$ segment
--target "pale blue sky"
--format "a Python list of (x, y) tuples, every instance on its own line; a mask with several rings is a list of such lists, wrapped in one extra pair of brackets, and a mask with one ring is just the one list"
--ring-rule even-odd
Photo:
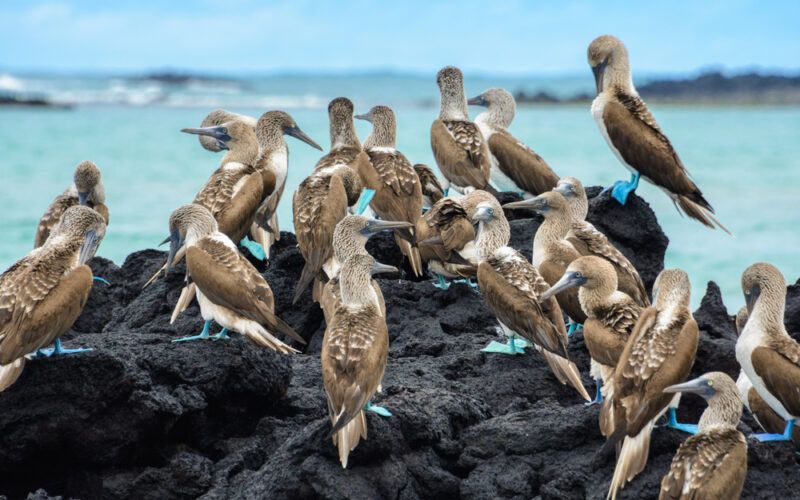
[(0, 69), (9, 70), (122, 72), (167, 67), (208, 72), (339, 71), (385, 69), (428, 73), (448, 63), (484, 73), (572, 73), (585, 71), (585, 47), (597, 34), (613, 33), (627, 43), (637, 72), (680, 73), (715, 65), (735, 69), (749, 67), (797, 70), (800, 66), (800, 1), (763, 1), (739, 0), (647, 2), (635, 1), (610, 2), (564, 1), (543, 3), (507, 0), (445, 2), (417, 0), (390, 3), (359, 1), (317, 2), (303, 0), (260, 2), (247, 0), (178, 2), (132, 1), (31, 1), (5, 0), (0, 3)]

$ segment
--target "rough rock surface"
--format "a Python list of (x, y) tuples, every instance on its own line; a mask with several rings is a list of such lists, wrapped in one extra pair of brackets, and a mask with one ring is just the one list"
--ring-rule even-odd
[[(170, 340), (199, 331), (202, 321), (194, 304), (171, 326), (168, 319), (183, 282), (180, 267), (144, 290), (142, 284), (163, 262), (166, 254), (150, 249), (132, 254), (121, 267), (99, 257), (91, 263), (96, 273), (113, 284), (95, 286), (86, 309), (66, 339), (66, 346), (94, 346), (93, 353), (30, 362), (19, 381), (0, 396), (0, 492), (12, 498), (61, 496), (85, 498), (466, 498), (605, 498), (614, 460), (593, 461), (603, 442), (597, 427), (597, 408), (584, 406), (573, 390), (558, 384), (537, 354), (512, 357), (482, 353), (479, 349), (498, 336), (494, 320), (477, 292), (462, 284), (440, 292), (428, 282), (381, 278), (391, 341), (390, 358), (379, 402), (395, 413), (389, 420), (368, 414), (369, 437), (352, 453), (349, 468), (343, 471), (327, 434), (329, 425), (318, 357), (324, 326), (319, 308), (310, 305), (309, 291), (297, 307), (291, 305), (292, 291), (303, 264), (292, 234), (284, 233), (264, 274), (274, 289), (278, 313), (310, 341), (302, 355), (284, 356), (251, 345), (237, 336), (228, 341), (175, 344)], [(647, 204), (634, 195), (624, 209), (593, 188), (590, 218), (638, 267), (649, 287), (662, 266), (667, 240)], [(791, 445), (751, 443), (745, 498), (788, 498), (800, 492), (800, 471)], [(702, 330), (695, 373), (721, 369), (736, 377), (734, 325), (716, 286), (711, 282), (696, 317)], [(623, 498), (656, 498), (660, 481), (684, 435), (668, 428), (654, 432), (648, 468), (623, 490)], [(529, 255), (538, 218), (512, 220), (513, 245)], [(402, 264), (389, 234), (371, 239), (369, 249), (382, 262)], [(787, 324), (794, 333), (800, 332), (800, 284), (790, 287)], [(571, 340), (570, 351), (589, 388), (588, 357), (580, 333)], [(699, 398), (685, 397), (678, 416), (690, 422), (705, 407)], [(755, 425), (748, 415), (739, 427), (748, 434)]]

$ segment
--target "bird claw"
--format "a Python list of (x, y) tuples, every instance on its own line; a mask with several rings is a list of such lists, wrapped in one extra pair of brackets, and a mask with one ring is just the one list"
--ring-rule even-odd
[(386, 408), (382, 406), (374, 405), (370, 402), (366, 402), (368, 403), (364, 407), (364, 411), (369, 411), (375, 413), (380, 416), (386, 418), (393, 416), (391, 412)]
[(611, 189), (611, 196), (618, 201), (621, 205), (625, 205), (629, 194), (633, 192), (637, 189), (640, 177), (640, 174), (636, 173), (631, 175), (631, 180), (626, 182), (621, 180), (617, 181), (611, 186), (602, 191), (605, 192)]
[(228, 334), (228, 330), (227, 328), (223, 328), (220, 332), (210, 337), (213, 340), (227, 340), (231, 338)]
[(205, 321), (203, 328), (200, 334), (192, 336), (189, 336), (177, 339), (172, 340), (173, 343), (182, 342), (186, 342), (198, 340), (206, 340), (210, 338), (209, 332), (210, 326), (211, 321)]
[(451, 281), (454, 283), (459, 283), (466, 284), (472, 288), (474, 289), (478, 289), (479, 287), (478, 283), (474, 281), (470, 278), (469, 279), (463, 278), (459, 279), (458, 279)]
[(568, 327), (567, 334), (568, 337), (572, 337), (575, 332), (583, 329), (583, 325), (578, 323), (570, 322)]
[(680, 423), (677, 421), (676, 410), (675, 408), (669, 408), (668, 412), (668, 416), (667, 427), (671, 428), (693, 435), (697, 434), (698, 430), (698, 425), (694, 424), (690, 424)]
[(450, 286), (450, 283), (441, 275), (437, 275), (437, 281), (434, 282), (433, 286), (441, 290), (448, 290)]
[(761, 442), (775, 442), (792, 441), (794, 426), (794, 422), (795, 421), (791, 420), (787, 422), (784, 432), (782, 434), (766, 433), (758, 433), (750, 436)]
[(602, 383), (600, 380), (596, 380), (596, 393), (595, 397), (592, 401), (584, 403), (585, 406), (589, 407), (602, 404), (604, 400), (602, 393)]
[(60, 339), (56, 339), (54, 343), (54, 347), (47, 349), (38, 349), (35, 356), (36, 358), (49, 357), (64, 355), (76, 354), (86, 352), (93, 351), (93, 348), (83, 348), (69, 349), (63, 348)]
[(240, 246), (241, 246), (247, 249), (253, 257), (260, 261), (264, 261), (267, 257), (264, 248), (260, 244), (249, 239), (246, 235), (240, 242)]
[(530, 345), (528, 342), (523, 339), (513, 339), (509, 338), (505, 344), (494, 341), (490, 342), (486, 347), (482, 349), (482, 352), (494, 353), (512, 355), (523, 354), (525, 353), (524, 349)]

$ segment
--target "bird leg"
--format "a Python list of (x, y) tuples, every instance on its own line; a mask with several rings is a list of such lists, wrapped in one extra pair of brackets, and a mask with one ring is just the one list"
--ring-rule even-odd
[(206, 320), (203, 327), (202, 332), (198, 335), (185, 337), (177, 339), (172, 340), (172, 342), (185, 342), (197, 340), (205, 340), (210, 338), (209, 332), (210, 328), (211, 320)]
[(260, 261), (264, 261), (267, 257), (264, 248), (257, 242), (250, 240), (249, 236), (245, 236), (240, 242), (240, 246), (246, 248), (251, 254), (255, 258)]
[(602, 404), (604, 400), (602, 393), (603, 380), (599, 378), (595, 379), (596, 389), (596, 393), (595, 398), (592, 402), (584, 403), (586, 406), (590, 406)]
[(568, 328), (567, 335), (568, 337), (572, 337), (575, 332), (583, 329), (583, 325), (575, 322), (570, 319), (568, 321)]
[(73, 354), (91, 351), (94, 349), (90, 348), (67, 349), (63, 348), (60, 339), (56, 339), (54, 343), (54, 347), (51, 349), (39, 349), (36, 353), (36, 357), (49, 357), (63, 355)]
[(434, 282), (434, 287), (439, 289), (442, 290), (448, 290), (450, 286), (450, 283), (446, 280), (444, 276), (440, 274), (436, 274), (437, 278), (437, 282)]
[(471, 288), (476, 289), (479, 287), (478, 283), (471, 278), (462, 278), (460, 279), (456, 279), (451, 282), (454, 283), (463, 283), (469, 285)]
[(782, 434), (762, 433), (753, 434), (752, 437), (756, 439), (761, 442), (771, 442), (792, 441), (794, 426), (794, 420), (790, 420), (786, 422), (786, 426), (784, 431)]
[(94, 281), (100, 282), (106, 285), (111, 285), (111, 283), (105, 279), (101, 277), (94, 276), (93, 278), (93, 282)]
[(605, 189), (603, 192), (611, 190), (611, 196), (618, 201), (622, 205), (624, 206), (630, 193), (635, 191), (638, 186), (641, 174), (637, 172), (631, 175), (630, 181), (617, 181), (611, 186)]
[(364, 407), (364, 411), (369, 411), (377, 414), (383, 417), (389, 417), (393, 416), (389, 410), (382, 406), (373, 405), (369, 400)]
[(676, 410), (673, 406), (668, 409), (668, 418), (667, 427), (673, 428), (678, 430), (692, 435), (697, 434), (698, 430), (698, 426), (695, 424), (690, 424), (680, 423), (677, 421)]
[(531, 346), (525, 339), (519, 339), (513, 331), (507, 330), (505, 326), (502, 326), (508, 336), (508, 341), (504, 344), (494, 341), (493, 341), (482, 350), (482, 352), (498, 353), (512, 355), (521, 354), (525, 353), (524, 349)]
[(213, 340), (225, 340), (230, 339), (227, 328), (223, 328), (220, 332), (215, 335), (210, 337)]
[(368, 207), (376, 192), (374, 189), (364, 188), (362, 191), (357, 203), (355, 213), (357, 215), (362, 215), (366, 209)]

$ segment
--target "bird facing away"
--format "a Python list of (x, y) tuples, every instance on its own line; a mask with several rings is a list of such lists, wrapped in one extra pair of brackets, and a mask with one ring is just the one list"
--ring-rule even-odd
[(489, 183), (491, 170), (491, 161), (489, 149), (477, 125), (469, 119), (463, 81), (463, 75), (458, 68), (448, 66), (440, 70), (437, 75), (437, 83), (440, 90), (441, 104), (439, 117), (433, 122), (431, 129), (431, 142), (432, 150), (438, 166), (447, 181), (445, 187), (462, 193), (466, 187), (497, 192)]
[(93, 256), (105, 233), (105, 221), (99, 213), (87, 206), (72, 206), (65, 210), (58, 225), (54, 227), (50, 236), (44, 244), (19, 260), (0, 276), (0, 391), (4, 390), (15, 382), (24, 368), (27, 356), (55, 342), (55, 347), (51, 350), (38, 352), (46, 356), (82, 352), (90, 349), (62, 349), (59, 337), (68, 331), (80, 314), (88, 299), (93, 283), (92, 273), (87, 263)]
[(302, 343), (306, 343), (290, 326), (274, 315), (274, 297), (268, 284), (244, 256), (240, 254), (235, 244), (224, 234), (220, 232), (216, 221), (206, 208), (197, 204), (189, 204), (174, 210), (169, 221), (171, 247), (168, 262), (171, 266), (179, 248), (186, 246), (187, 281), (196, 285), (198, 302), (205, 323), (202, 334), (175, 340), (184, 341), (209, 338), (208, 332), (212, 319), (224, 327), (215, 338), (227, 338), (227, 331), (232, 330), (242, 334), (255, 343), (279, 352), (286, 353), (297, 351), (276, 338), (272, 333), (283, 333)]
[[(356, 117), (370, 122), (374, 128), (364, 144), (364, 148), (368, 155), (373, 169), (360, 177), (365, 186), (376, 191), (370, 205), (377, 215), (382, 219), (409, 222), (413, 226), (422, 214), (422, 188), (420, 180), (408, 159), (396, 149), (396, 122), (394, 112), (386, 106), (375, 106), (367, 113)], [(412, 229), (406, 228), (395, 231), (395, 241), (408, 260), (415, 275), (423, 276), (422, 263)]]
[(285, 134), (296, 138), (321, 151), (321, 147), (299, 128), (295, 121), (288, 113), (281, 111), (268, 111), (261, 116), (256, 125), (255, 130), (259, 147), (259, 158), (255, 166), (256, 170), (263, 176), (265, 186), (275, 186), (271, 191), (265, 190), (263, 199), (257, 212), (253, 233), (257, 242), (261, 245), (268, 259), (271, 245), (280, 239), (280, 230), (277, 217), (277, 209), (283, 193), (288, 173), (288, 147), (284, 139)]
[[(251, 116), (235, 113), (222, 109), (216, 109), (208, 114), (201, 123), (200, 128), (215, 127), (231, 121), (239, 121), (244, 123), (254, 129), (258, 120)], [(217, 140), (213, 137), (204, 135), (199, 135), (199, 141), (202, 147), (207, 150), (213, 152), (219, 152), (225, 150), (225, 147), (221, 147)]]
[(588, 62), (594, 74), (598, 94), (592, 104), (591, 111), (603, 137), (616, 157), (632, 173), (630, 182), (617, 181), (612, 188), (612, 196), (622, 204), (626, 202), (628, 195), (637, 188), (640, 176), (657, 186), (671, 198), (679, 212), (695, 219), (710, 228), (718, 227), (729, 232), (715, 217), (713, 209), (700, 190), (692, 180), (674, 148), (638, 94), (633, 84), (626, 46), (618, 39), (609, 35), (603, 35), (592, 41), (588, 48)]
[(535, 268), (522, 254), (508, 246), (510, 227), (498, 202), (494, 200), (480, 203), (472, 218), (478, 225), (477, 238), (478, 260), (478, 282), (486, 304), (497, 318), (503, 331), (509, 338), (507, 345), (494, 342), (483, 351), (510, 354), (521, 353), (525, 343), (517, 344), (517, 334), (530, 342), (541, 352), (554, 374), (562, 384), (570, 383), (585, 400), (591, 399), (582, 384), (577, 367), (568, 359), (566, 334), (562, 313), (554, 298), (545, 299), (541, 295), (548, 287)]
[(574, 260), (568, 267), (562, 278), (541, 296), (546, 299), (572, 287), (579, 287), (579, 301), (587, 317), (584, 327), (584, 340), (591, 357), (591, 374), (597, 383), (597, 393), (594, 403), (603, 403), (600, 414), (600, 426), (602, 434), (607, 437), (612, 434), (614, 425), (613, 382), (615, 369), (642, 309), (631, 297), (617, 289), (616, 273), (609, 262), (599, 257), (585, 256)]
[(669, 409), (673, 415), (678, 396), (663, 392), (667, 387), (685, 381), (691, 371), (699, 340), (699, 331), (690, 309), (690, 282), (687, 274), (679, 269), (665, 269), (657, 277), (654, 288), (657, 292), (654, 305), (645, 309), (639, 317), (616, 367), (614, 380), (615, 434), (608, 440), (613, 444), (622, 441), (608, 495), (614, 499), (622, 488), (645, 468), (648, 459), (650, 438), (655, 422)]
[(322, 375), (332, 427), (332, 442), (337, 446), (342, 467), (347, 468), (349, 454), (358, 444), (361, 438), (367, 439), (367, 425), (364, 410), (370, 408), (370, 400), (379, 389), (387, 363), (389, 344), (389, 337), (385, 319), (376, 305), (377, 300), (371, 281), (371, 273), (387, 271), (397, 272), (397, 269), (377, 263), (371, 256), (364, 254), (354, 254), (343, 263), (340, 275), (340, 287), (341, 301), (325, 331), (321, 354)]
[(744, 437), (736, 428), (742, 413), (742, 404), (735, 384), (731, 378), (722, 372), (710, 372), (696, 379), (666, 388), (665, 392), (672, 394), (680, 392), (698, 394), (706, 400), (708, 406), (700, 418), (697, 434), (688, 438), (678, 449), (673, 459), (669, 470), (662, 480), (659, 499), (740, 499), (747, 471), (747, 445)]
[(105, 191), (99, 168), (92, 161), (83, 161), (77, 166), (74, 174), (73, 183), (65, 192), (55, 198), (41, 218), (37, 226), (34, 249), (43, 245), (67, 209), (77, 205), (87, 206), (98, 212), (108, 225), (109, 219), (109, 213), (105, 201)]
[(757, 434), (753, 437), (763, 441), (788, 441), (792, 439), (794, 427), (800, 415), (800, 345), (788, 335), (783, 322), (786, 298), (786, 284), (783, 275), (776, 267), (766, 263), (756, 263), (747, 268), (742, 275), (741, 282), (749, 317), (736, 343), (736, 358), (753, 387), (770, 408), (784, 420), (785, 426), (781, 434)]
[(512, 94), (502, 88), (491, 88), (479, 95), (468, 100), (468, 104), (486, 107), (488, 109), (476, 117), (475, 122), (482, 134), (491, 154), (491, 182), (500, 191), (507, 191), (519, 193), (526, 197), (534, 196), (553, 189), (558, 181), (558, 177), (544, 160), (530, 148), (516, 138), (507, 130), (513, 120), (516, 110), (516, 103)]
[(640, 306), (646, 307), (651, 304), (646, 290), (638, 271), (628, 258), (613, 245), (604, 234), (595, 228), (586, 218), (588, 211), (588, 199), (582, 183), (576, 177), (565, 177), (560, 179), (554, 190), (562, 194), (566, 200), (572, 219), (572, 224), (566, 238), (582, 256), (595, 255), (606, 259), (613, 265), (617, 273), (619, 289), (634, 299)]
[(437, 202), (444, 197), (444, 190), (439, 180), (431, 168), (424, 164), (418, 163), (413, 166), (413, 167), (421, 182), (423, 198), (423, 209), (429, 209)]
[(428, 269), (438, 278), (434, 286), (441, 289), (448, 289), (450, 285), (444, 278), (468, 278), (475, 275), (477, 271), (477, 259), (469, 260), (463, 257), (460, 252), (464, 251), (469, 257), (470, 249), (464, 250), (468, 245), (474, 249), (475, 232), (472, 221), (461, 203), (465, 198), (458, 200), (450, 197), (440, 199), (417, 221), (415, 233), (420, 244), (420, 253), (423, 263), (427, 263)]

